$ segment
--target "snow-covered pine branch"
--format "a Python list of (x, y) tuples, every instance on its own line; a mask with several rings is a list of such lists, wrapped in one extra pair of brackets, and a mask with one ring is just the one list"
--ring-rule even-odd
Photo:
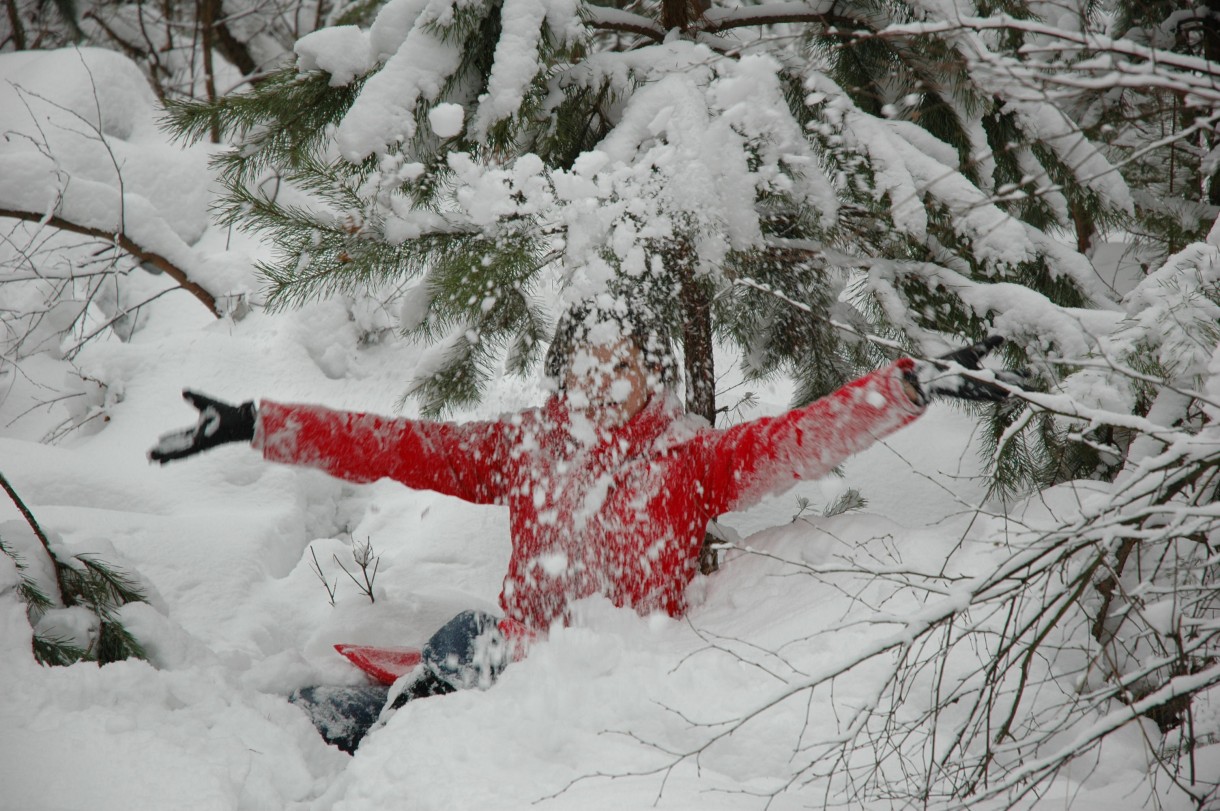
[(640, 35), (657, 42), (664, 40), (666, 32), (655, 20), (625, 10), (612, 7), (589, 4), (581, 4), (581, 17), (592, 28)]

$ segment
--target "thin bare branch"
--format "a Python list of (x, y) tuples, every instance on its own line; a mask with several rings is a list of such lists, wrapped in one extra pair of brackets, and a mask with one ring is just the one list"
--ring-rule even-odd
[(218, 319), (222, 314), (213, 295), (201, 286), (191, 280), (186, 272), (161, 255), (145, 248), (123, 233), (110, 233), (100, 229), (74, 223), (56, 215), (48, 216), (44, 213), (5, 208), (0, 208), (0, 218), (8, 218), (49, 225), (57, 229), (112, 242), (142, 263), (147, 263), (165, 273), (182, 288), (199, 300)]

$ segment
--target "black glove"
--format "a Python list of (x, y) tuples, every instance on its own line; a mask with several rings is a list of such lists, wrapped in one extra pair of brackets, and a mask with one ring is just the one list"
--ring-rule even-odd
[(215, 400), (193, 391), (183, 390), (183, 397), (201, 412), (195, 426), (163, 434), (156, 445), (148, 453), (149, 459), (162, 464), (192, 455), (224, 443), (252, 440), (255, 434), (256, 410), (253, 402), (248, 402), (235, 406)]
[[(906, 379), (926, 401), (929, 396), (943, 396), (969, 400), (999, 402), (1009, 397), (1009, 391), (994, 383), (951, 372), (952, 363), (969, 370), (979, 370), (983, 368), (981, 361), (991, 351), (1003, 343), (1004, 339), (1000, 336), (992, 335), (972, 345), (947, 354), (933, 361), (917, 361), (915, 369), (905, 374)], [(1026, 374), (1004, 370), (994, 372), (996, 379), (1009, 385), (1022, 386), (1028, 379)]]

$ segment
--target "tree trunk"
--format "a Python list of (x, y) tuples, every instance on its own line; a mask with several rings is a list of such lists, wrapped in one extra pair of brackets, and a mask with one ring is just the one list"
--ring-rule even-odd
[[(700, 415), (714, 426), (716, 416), (711, 293), (708, 284), (697, 277), (693, 252), (689, 243), (684, 243), (665, 258), (676, 270), (680, 286), (679, 295), (686, 392), (686, 413)], [(706, 576), (719, 570), (719, 558), (715, 547), (722, 540), (707, 530), (699, 555), (699, 570)], [(717, 516), (709, 516), (709, 521), (714, 521)]]
[[(212, 55), (213, 45), (214, 17), (214, 4), (209, 0), (198, 0), (198, 8), (201, 30), (201, 44), (206, 93), (208, 102), (214, 106), (216, 100), (216, 90)], [(211, 142), (217, 145), (220, 141), (219, 121), (213, 116), (211, 127)]]
[(212, 46), (228, 61), (240, 70), (243, 76), (250, 76), (259, 68), (246, 43), (238, 40), (228, 28), (223, 8), (222, 0), (202, 0), (206, 8), (205, 12), (211, 28)]
[(681, 282), (682, 334), (686, 388), (686, 412), (703, 416), (710, 424), (715, 422), (715, 383), (712, 330), (711, 299), (707, 286), (697, 279), (693, 267), (689, 261), (683, 261), (680, 273)]
[(22, 51), (27, 47), (24, 27), (22, 23), (19, 10), (16, 4), (16, 0), (6, 0), (6, 6), (15, 50)]
[[(1202, 35), (1203, 56), (1211, 62), (1220, 62), (1220, 19), (1216, 16), (1220, 14), (1220, 0), (1207, 0), (1205, 6), (1209, 13), (1201, 17), (1199, 23)], [(1207, 178), (1207, 199), (1213, 205), (1220, 205), (1220, 168)], [(1207, 136), (1207, 146), (1214, 148), (1216, 138), (1210, 132)]]
[(1084, 209), (1083, 205), (1076, 203), (1071, 208), (1071, 213), (1076, 233), (1077, 249), (1082, 255), (1092, 257), (1095, 248), (1096, 226), (1094, 220)]
[[(711, 296), (707, 284), (698, 281), (690, 262), (683, 262), (681, 276), (682, 325), (686, 387), (686, 412), (701, 416), (714, 426), (716, 414)], [(715, 547), (721, 540), (708, 530), (699, 554), (699, 568), (704, 575), (709, 575), (719, 570), (719, 558)]]

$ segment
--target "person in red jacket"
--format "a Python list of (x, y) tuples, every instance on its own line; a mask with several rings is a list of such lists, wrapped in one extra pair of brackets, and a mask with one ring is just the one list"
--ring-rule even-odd
[[(981, 358), (1002, 341), (993, 337), (929, 364), (902, 358), (804, 407), (719, 430), (684, 413), (672, 393), (672, 351), (636, 313), (580, 307), (565, 316), (548, 353), (545, 371), (558, 388), (542, 407), (487, 421), (456, 423), (394, 418), (267, 401), (231, 406), (189, 391), (183, 394), (201, 412), (197, 425), (163, 436), (149, 457), (163, 463), (230, 441), (250, 441), (268, 460), (314, 467), (353, 482), (370, 482), (384, 477), (472, 502), (508, 506), (512, 549), (500, 599), (503, 617), (467, 611), (446, 625), (424, 646), (422, 667), (394, 690), (393, 707), (418, 697), (491, 684), (502, 669), (554, 623), (569, 621), (572, 602), (597, 594), (644, 614), (660, 611), (679, 617), (685, 610), (685, 589), (698, 571), (700, 550), (710, 518), (747, 507), (804, 479), (823, 476), (848, 457), (919, 417), (932, 394), (998, 401), (1008, 390), (954, 368), (979, 369)], [(323, 734), (350, 752), (364, 733), (370, 707), (386, 696), (329, 692), (297, 697), (333, 715)], [(352, 739), (345, 737), (353, 714), (362, 716)]]

